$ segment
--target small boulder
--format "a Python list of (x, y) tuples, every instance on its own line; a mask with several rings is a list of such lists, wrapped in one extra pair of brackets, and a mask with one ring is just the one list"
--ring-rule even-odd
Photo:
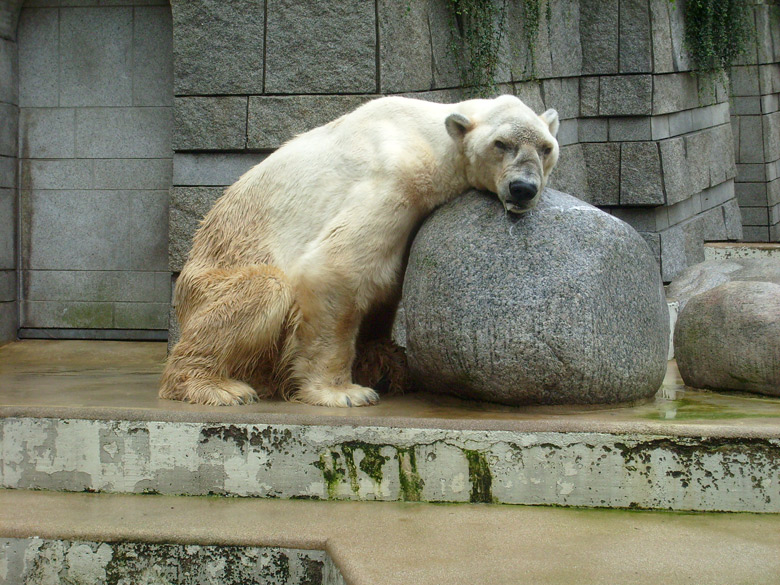
[(533, 404), (623, 403), (652, 396), (662, 384), (666, 369), (669, 332), (668, 310), (657, 263), (644, 239), (624, 222), (569, 195), (547, 189), (537, 208), (521, 216), (507, 215), (495, 197), (477, 192), (469, 193), (434, 212), (422, 226), (412, 245), (402, 296), (406, 319), (407, 353), (414, 385), (422, 389), (514, 405)]
[(692, 265), (677, 276), (667, 287), (667, 299), (679, 302), (679, 310), (682, 311), (689, 300), (696, 295), (707, 291), (727, 282), (740, 281), (772, 282), (780, 285), (780, 259), (768, 258), (731, 258), (720, 260), (711, 260)]
[(674, 340), (677, 362), (683, 380), (688, 386), (720, 390), (738, 390), (780, 396), (780, 284), (768, 282), (732, 281), (693, 296), (679, 315), (675, 329)]

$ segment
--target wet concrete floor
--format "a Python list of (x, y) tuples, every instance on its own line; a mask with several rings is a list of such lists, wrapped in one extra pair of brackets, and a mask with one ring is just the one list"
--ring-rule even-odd
[(0, 415), (57, 416), (155, 420), (173, 420), (337, 424), (451, 428), (527, 430), (670, 432), (674, 434), (723, 434), (780, 436), (780, 399), (742, 393), (712, 392), (684, 387), (674, 362), (670, 362), (665, 382), (655, 397), (640, 404), (626, 405), (512, 407), (420, 392), (399, 396), (385, 396), (377, 406), (348, 409), (315, 407), (276, 400), (264, 400), (249, 405), (230, 407), (211, 407), (158, 399), (157, 386), (166, 354), (166, 343), (155, 342), (27, 340), (0, 346)]

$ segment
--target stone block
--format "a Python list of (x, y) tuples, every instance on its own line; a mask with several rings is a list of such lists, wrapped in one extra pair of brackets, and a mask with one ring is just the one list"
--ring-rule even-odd
[(23, 300), (22, 305), (22, 314), (21, 327), (36, 328), (86, 328), (107, 329), (113, 326), (113, 303), (84, 302), (70, 301), (66, 302), (54, 301), (35, 301)]
[(717, 207), (707, 211), (702, 214), (703, 237), (705, 242), (710, 241), (723, 241), (728, 239), (726, 228), (724, 220), (724, 215), (721, 207)]
[(670, 136), (679, 136), (694, 131), (693, 127), (692, 110), (683, 110), (685, 111), (674, 112), (668, 115)]
[(14, 269), (16, 266), (16, 201), (15, 190), (11, 189), (0, 189), (0, 269)]
[(760, 64), (773, 63), (777, 62), (780, 55), (780, 49), (774, 46), (780, 38), (780, 33), (778, 33), (778, 27), (780, 27), (780, 10), (775, 6), (763, 4), (755, 7), (755, 23), (756, 27), (755, 36), (757, 48), (757, 62)]
[(33, 209), (35, 213), (28, 213), (23, 216), (22, 244), (26, 253), (23, 268), (51, 270), (167, 270), (167, 233), (159, 227), (166, 224), (168, 213), (168, 191), (129, 191), (68, 191), (44, 190), (25, 193), (26, 209)]
[(586, 169), (583, 152), (581, 144), (574, 144), (561, 147), (561, 150), (559, 162), (551, 177), (549, 185), (551, 188), (564, 191), (572, 194), (584, 200), (589, 201), (589, 190), (587, 182)]
[(19, 110), (16, 105), (0, 103), (0, 119), (4, 120), (0, 129), (0, 156), (16, 157), (17, 153), (18, 145)]
[(173, 160), (173, 184), (177, 186), (226, 186), (230, 185), (251, 168), (265, 159), (267, 155), (254, 153), (176, 153)]
[(583, 74), (613, 74), (619, 72), (619, 0), (581, 0), (580, 5), (580, 33), (582, 52)]
[(701, 201), (701, 208), (705, 210), (720, 206), (728, 201), (735, 199), (735, 183), (731, 180), (727, 180), (708, 189), (700, 193), (699, 197)]
[(740, 206), (766, 206), (768, 202), (767, 197), (767, 183), (735, 183), (735, 193)]
[(736, 177), (736, 168), (731, 125), (727, 123), (712, 128), (708, 131), (711, 137), (710, 146), (710, 185), (716, 185)]
[(780, 112), (775, 112), (770, 114), (762, 116), (763, 132), (764, 145), (763, 150), (764, 160), (768, 162), (780, 159)]
[[(263, 93), (265, 18), (265, 3), (261, 0), (237, 0), (229, 2), (218, 0), (172, 0), (173, 29), (174, 89), (176, 95), (251, 94)], [(290, 48), (291, 55), (298, 55), (316, 33), (312, 30), (296, 39), (298, 46)]]
[[(392, 0), (379, 0), (378, 7), (380, 44), (379, 48), (381, 93), (395, 93), (419, 90), (429, 90), (435, 87), (433, 67), (431, 17), (432, 2), (422, 2), (399, 3)], [(458, 68), (453, 58), (447, 60), (454, 78), (455, 84), (459, 82)]]
[(747, 207), (743, 206), (741, 209), (743, 225), (744, 227), (753, 226), (769, 226), (769, 215), (767, 207)]
[(735, 115), (758, 115), (762, 113), (761, 102), (761, 97), (757, 95), (753, 96), (735, 97), (733, 99), (733, 111)]
[(75, 109), (65, 108), (21, 108), (19, 112), (19, 140), (20, 156), (26, 158), (69, 158), (75, 156)]
[(760, 107), (762, 113), (767, 114), (775, 112), (780, 109), (780, 94), (771, 94), (769, 95), (765, 95), (760, 97)]
[(529, 82), (516, 83), (514, 89), (514, 94), (533, 110), (540, 113), (546, 110), (544, 99), (542, 97), (541, 92), (542, 84), (538, 81), (527, 81)]
[(579, 80), (575, 78), (557, 78), (555, 79), (547, 79), (542, 81), (542, 90), (545, 104), (552, 104), (548, 107), (554, 107), (558, 112), (560, 119), (567, 119), (579, 117), (580, 106)]
[(339, 2), (316, 0), (304, 3), (293, 0), (281, 0), (267, 5), (266, 93), (300, 94), (305, 93), (372, 93), (377, 91), (375, 3), (365, 0), (350, 0)]
[[(549, 25), (549, 39), (548, 43), (551, 60), (551, 74), (556, 76), (569, 77), (581, 75), (583, 68), (583, 56), (581, 34), (576, 33), (581, 30), (581, 0), (558, 0), (554, 8), (544, 15), (551, 17)], [(542, 12), (548, 12), (541, 8)]]
[(766, 181), (773, 181), (780, 177), (780, 160), (779, 160), (766, 164)]
[(669, 19), (671, 32), (673, 67), (674, 71), (691, 71), (692, 65), (688, 50), (685, 41), (685, 29), (684, 8), (681, 3), (675, 3), (669, 7)]
[(780, 203), (775, 205), (769, 209), (769, 213), (770, 219), (769, 218), (770, 225), (774, 225), (780, 223)]
[(741, 215), (738, 203), (736, 199), (733, 199), (720, 206), (724, 216), (724, 221), (726, 232), (726, 239), (740, 241), (743, 237), (743, 229), (741, 221)]
[[(133, 49), (133, 83), (132, 102), (134, 106), (173, 106), (173, 45), (171, 9), (167, 6), (135, 6), (134, 12)], [(233, 54), (243, 48), (234, 46)]]
[(172, 158), (166, 158), (150, 159), (141, 158), (137, 159), (93, 159), (94, 169), (93, 189), (125, 189), (129, 188), (147, 190), (166, 190), (170, 188), (172, 183)]
[(18, 73), (17, 44), (7, 39), (0, 39), (0, 103), (6, 103), (18, 105), (18, 84), (19, 80)]
[(771, 206), (780, 203), (780, 179), (776, 179), (766, 183), (767, 193), (767, 204)]
[(616, 143), (584, 143), (582, 147), (588, 186), (588, 192), (587, 200), (594, 205), (616, 205), (620, 203), (620, 145)]
[(609, 141), (648, 141), (652, 139), (651, 117), (613, 117), (609, 119)]
[(671, 28), (669, 13), (669, 5), (667, 2), (649, 1), (651, 25), (651, 33), (653, 62), (652, 64), (654, 73), (668, 73), (674, 71), (674, 63), (672, 47)]
[(184, 265), (191, 246), (192, 238), (202, 219), (211, 208), (216, 200), (222, 195), (224, 189), (215, 187), (172, 187), (170, 194), (169, 239), (169, 255), (170, 271), (179, 272)]
[(762, 95), (780, 92), (780, 63), (776, 63), (759, 66), (759, 79), (760, 93)]
[(664, 75), (654, 75), (653, 82), (652, 112), (654, 115), (671, 113), (699, 107), (699, 97), (696, 77), (687, 73), (675, 73)]
[(766, 173), (766, 165), (762, 164), (736, 164), (737, 174), (737, 181), (742, 182), (762, 182), (767, 180)]
[(662, 183), (659, 151), (656, 142), (627, 142), (621, 144), (620, 191), (620, 205), (661, 205), (665, 203), (664, 191)]
[(659, 233), (660, 239), (661, 273), (663, 282), (669, 282), (687, 267), (687, 261), (685, 253), (685, 234), (680, 226), (676, 226)]
[(691, 116), (692, 131), (705, 129), (716, 125), (715, 118), (715, 106), (707, 106), (705, 107), (701, 107), (690, 110)]
[(760, 116), (739, 116), (739, 136), (738, 161), (741, 163), (761, 163), (765, 162), (764, 153), (764, 142), (762, 121)]
[(17, 188), (17, 158), (5, 156), (0, 156), (0, 188)]
[(621, 73), (646, 73), (652, 71), (652, 41), (649, 6), (648, 0), (620, 0), (619, 13), (619, 40), (620, 44), (619, 61), (619, 69)]
[(653, 79), (651, 75), (621, 75), (623, 76), (606, 77), (600, 78), (599, 104), (599, 114), (603, 116), (645, 116), (651, 114), (652, 108)]
[(641, 233), (655, 232), (657, 230), (656, 223), (656, 209), (629, 207), (617, 207), (609, 210), (616, 217), (627, 223), (636, 230)]
[(605, 118), (583, 118), (579, 120), (578, 134), (580, 142), (607, 142), (609, 134), (609, 120)]
[[(451, 24), (453, 18), (451, 10), (451, 3), (443, 2), (422, 2), (428, 4), (431, 53), (431, 68), (433, 87), (438, 88), (450, 88), (460, 86), (461, 76), (457, 58), (453, 51), (453, 46), (458, 46), (458, 39), (454, 37)], [(380, 50), (382, 47), (382, 35), (380, 30)], [(408, 72), (408, 67), (404, 66), (403, 69)], [(380, 71), (380, 77), (385, 74)], [(410, 3), (411, 7), (416, 3)], [(512, 8), (510, 3), (509, 11)]]
[(707, 131), (702, 131), (688, 134), (684, 137), (688, 170), (690, 175), (691, 187), (694, 192), (702, 191), (710, 186), (710, 172), (712, 145), (711, 134)]
[(327, 123), (353, 110), (375, 96), (304, 96), (271, 96), (249, 97), (247, 147), (254, 149), (275, 149), (297, 135)]
[(749, 242), (769, 242), (769, 226), (743, 226), (743, 236), (742, 241)]
[(24, 299), (34, 301), (72, 301), (76, 300), (102, 302), (155, 303), (168, 303), (170, 295), (170, 272), (164, 272), (96, 270), (26, 270), (23, 277)]
[(700, 194), (696, 193), (688, 199), (667, 207), (667, 219), (670, 226), (681, 224), (699, 215), (702, 210), (701, 205), (701, 199)]
[(690, 174), (686, 157), (684, 138), (678, 137), (659, 142), (663, 180), (667, 204), (671, 205), (686, 200), (694, 193), (690, 180)]
[(580, 77), (580, 115), (584, 117), (595, 117), (599, 115), (599, 109), (600, 77)]
[[(25, 2), (22, 0), (8, 0), (0, 4), (0, 37), (8, 40), (15, 41), (16, 39), (18, 17), (22, 7)], [(27, 2), (26, 4), (30, 4), (33, 2)]]
[(5, 302), (14, 301), (17, 299), (16, 280), (16, 270), (4, 270), (0, 269), (0, 302)]
[(760, 94), (759, 83), (759, 71), (757, 66), (735, 66), (730, 69), (730, 73), (731, 89), (733, 96), (754, 96)]
[(177, 150), (225, 150), (246, 148), (247, 130), (247, 97), (233, 96), (223, 97), (189, 97), (175, 98), (173, 147)]
[(18, 302), (5, 302), (0, 304), (0, 340), (5, 341), (12, 341), (17, 339), (18, 325)]
[(171, 139), (173, 124), (173, 113), (170, 107), (119, 108), (103, 107), (105, 108), (80, 108), (76, 110), (75, 151), (77, 157), (92, 158), (168, 158), (172, 156)]
[(168, 326), (168, 318), (169, 302), (154, 303), (116, 302), (113, 308), (114, 317), (113, 327), (120, 329), (150, 329), (165, 330)]
[(133, 7), (87, 7), (61, 9), (59, 32), (59, 106), (131, 106), (133, 85), (132, 59), (133, 51)]
[(580, 142), (578, 132), (579, 123), (577, 119), (561, 120), (557, 136), (557, 140), (560, 146), (565, 146), (574, 144)]
[(25, 189), (92, 189), (93, 162), (88, 159), (23, 159), (21, 165), (22, 179), (21, 183)]
[(23, 107), (57, 107), (59, 103), (59, 21), (57, 8), (42, 8), (40, 9), (25, 9), (20, 16), (18, 46), (19, 68), (19, 105)]
[(666, 115), (651, 116), (651, 136), (653, 140), (662, 140), (671, 136), (670, 124), (669, 122), (670, 116)]

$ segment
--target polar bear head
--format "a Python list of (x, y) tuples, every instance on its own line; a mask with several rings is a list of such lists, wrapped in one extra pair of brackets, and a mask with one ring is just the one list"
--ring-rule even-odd
[(466, 162), (466, 175), (471, 186), (496, 193), (507, 211), (515, 213), (524, 213), (535, 206), (558, 159), (559, 149), (556, 137), (559, 126), (558, 113), (552, 108), (538, 115), (515, 96), (504, 95), (492, 100), (471, 100), (455, 104), (455, 111), (446, 118), (446, 127), (449, 134), (460, 146)]

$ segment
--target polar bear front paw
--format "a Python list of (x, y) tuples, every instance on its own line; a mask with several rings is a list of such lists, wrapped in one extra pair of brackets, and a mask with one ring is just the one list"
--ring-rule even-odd
[(336, 387), (313, 386), (302, 388), (297, 392), (293, 398), (294, 401), (314, 405), (336, 407), (347, 407), (368, 406), (376, 404), (379, 400), (379, 396), (373, 389), (354, 384), (344, 386)]

